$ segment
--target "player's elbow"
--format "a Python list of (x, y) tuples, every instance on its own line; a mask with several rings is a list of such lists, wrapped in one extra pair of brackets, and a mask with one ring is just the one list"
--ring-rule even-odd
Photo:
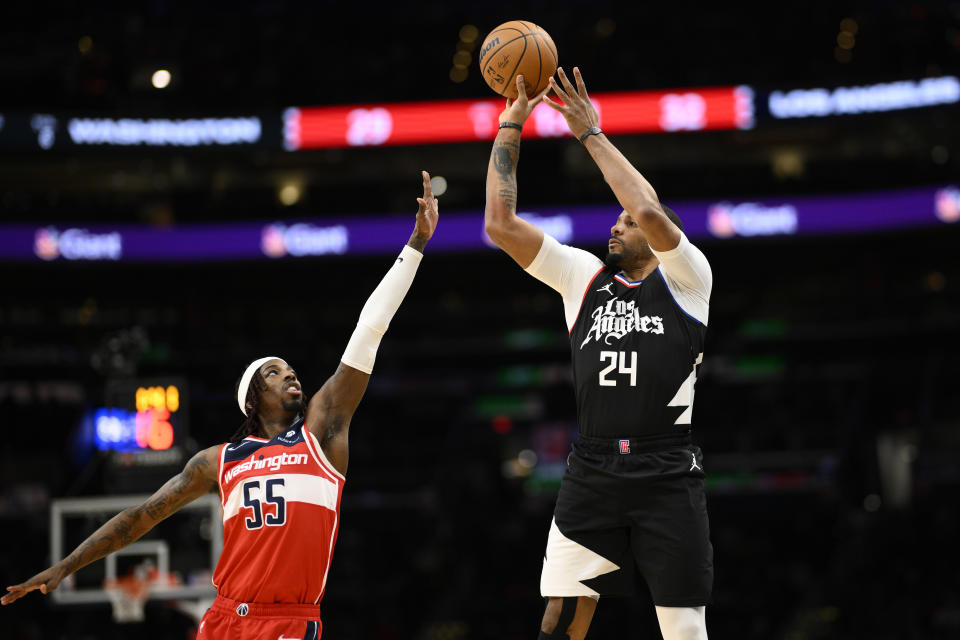
[(637, 223), (641, 229), (648, 233), (659, 229), (667, 218), (657, 202), (640, 201), (626, 210)]
[(660, 207), (657, 203), (649, 201), (645, 199), (642, 199), (631, 208), (630, 213), (637, 221), (642, 226), (654, 224), (663, 218), (663, 213)]
[(499, 215), (492, 211), (488, 208), (485, 218), (484, 230), (492, 242), (497, 246), (502, 248), (503, 244), (509, 239), (510, 233), (510, 225), (505, 216)]

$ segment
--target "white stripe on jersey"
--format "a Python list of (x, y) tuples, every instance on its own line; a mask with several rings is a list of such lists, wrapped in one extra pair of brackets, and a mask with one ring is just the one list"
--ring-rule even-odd
[(304, 439), (310, 452), (319, 465), (329, 472), (333, 474), (342, 481), (346, 481), (344, 475), (339, 472), (327, 458), (318, 440), (308, 428), (304, 425), (302, 428)]
[(244, 497), (244, 485), (250, 482), (258, 482), (249, 492), (249, 497), (266, 504), (266, 480), (281, 479), (285, 482), (281, 485), (274, 485), (271, 495), (283, 498), (287, 502), (299, 502), (317, 505), (336, 512), (339, 491), (337, 484), (321, 476), (304, 474), (269, 474), (255, 476), (239, 482), (234, 486), (224, 506), (223, 515), (224, 522), (238, 514), (243, 505)]

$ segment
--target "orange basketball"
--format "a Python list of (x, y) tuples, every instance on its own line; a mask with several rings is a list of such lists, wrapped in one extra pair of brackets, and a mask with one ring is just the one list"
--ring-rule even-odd
[(547, 32), (537, 25), (527, 21), (515, 20), (500, 25), (490, 32), (480, 48), (479, 63), (484, 80), (496, 93), (509, 98), (517, 98), (516, 75), (523, 75), (527, 96), (532, 97), (547, 87), (549, 78), (556, 72), (558, 61), (556, 46)]

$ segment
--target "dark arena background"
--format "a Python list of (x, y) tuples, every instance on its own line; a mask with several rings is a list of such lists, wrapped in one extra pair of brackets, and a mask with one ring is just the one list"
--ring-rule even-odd
[[(364, 301), (410, 235), (423, 168), (432, 172), (441, 219), (414, 284), (383, 341), (368, 391), (352, 423), (350, 471), (323, 612), (324, 638), (344, 640), (532, 639), (539, 629), (542, 556), (559, 480), (576, 427), (569, 350), (560, 297), (483, 241), (484, 177), (501, 100), (483, 82), (476, 56), (487, 31), (511, 18), (533, 21), (551, 33), (564, 69), (579, 66), (612, 140), (677, 212), (712, 264), (714, 279), (707, 347), (697, 386), (693, 436), (703, 448), (717, 577), (706, 621), (712, 639), (960, 638), (960, 377), (960, 1), (737, 3), (564, 1), (515, 3), (154, 2), (94, 4), (38, 1), (0, 8), (0, 531), (0, 587), (21, 582), (51, 564), (57, 538), (64, 554), (119, 507), (97, 501), (153, 492), (197, 450), (227, 440), (240, 423), (233, 386), (248, 361), (272, 353), (288, 359), (312, 394), (335, 369)], [(34, 593), (0, 611), (0, 637), (7, 639), (193, 639), (207, 593), (217, 532), (215, 507), (175, 515), (137, 551), (115, 558), (116, 575), (152, 569), (165, 553), (182, 598), (152, 598), (134, 621), (118, 623), (103, 586), (105, 560), (82, 570), (55, 598)], [(563, 241), (601, 254), (619, 208), (588, 154), (551, 113), (536, 112), (525, 130), (519, 166), (519, 211)], [(601, 599), (589, 638), (660, 638), (649, 595)]]

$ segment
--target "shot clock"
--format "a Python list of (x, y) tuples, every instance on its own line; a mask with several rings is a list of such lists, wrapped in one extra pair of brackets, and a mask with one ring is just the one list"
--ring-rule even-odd
[(103, 399), (105, 406), (92, 409), (85, 433), (92, 433), (92, 447), (100, 451), (106, 464), (102, 468), (101, 489), (109, 493), (152, 492), (165, 481), (180, 471), (195, 446), (187, 443), (188, 427), (188, 398), (186, 378), (174, 376), (116, 379), (107, 382)]
[(160, 378), (111, 380), (106, 386), (104, 400), (106, 406), (93, 411), (94, 441), (96, 448), (118, 452), (139, 453), (169, 451), (181, 443), (187, 433), (186, 390), (186, 380), (179, 377), (164, 377)]

